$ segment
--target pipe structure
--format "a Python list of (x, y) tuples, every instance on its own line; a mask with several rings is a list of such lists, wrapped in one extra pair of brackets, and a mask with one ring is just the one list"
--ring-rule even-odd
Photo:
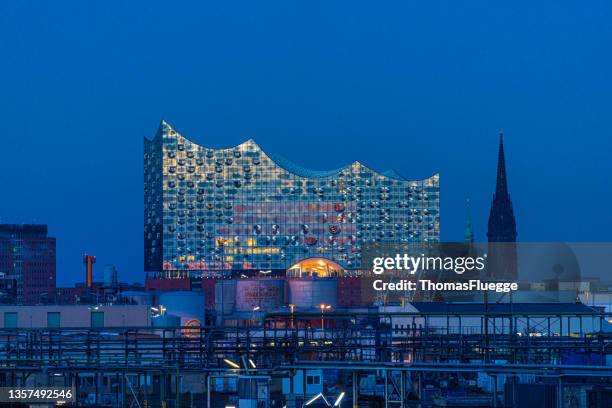
[(93, 283), (93, 264), (96, 263), (96, 257), (94, 256), (85, 254), (83, 260), (85, 265), (86, 271), (86, 277), (85, 281), (87, 289), (92, 289)]

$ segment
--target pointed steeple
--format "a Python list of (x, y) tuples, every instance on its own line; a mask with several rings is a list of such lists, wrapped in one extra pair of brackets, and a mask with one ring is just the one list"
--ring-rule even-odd
[(491, 205), (488, 223), (488, 231), (487, 233), (489, 242), (515, 242), (517, 234), (512, 202), (508, 190), (506, 167), (503, 140), (503, 132), (500, 133), (498, 159), (496, 183), (496, 188)]
[(500, 131), (499, 136), (498, 166), (497, 167), (496, 190), (496, 196), (504, 197), (508, 195), (508, 191), (506, 169), (504, 148), (503, 141), (503, 131)]
[(503, 133), (500, 131), (496, 184), (495, 192), (492, 200), (488, 222), (488, 229), (487, 234), (489, 245), (489, 257), (488, 274), (493, 278), (510, 280), (517, 278), (517, 259), (515, 243), (517, 235), (516, 226), (516, 222), (513, 210), (513, 206), (508, 189), (505, 156), (503, 141)]

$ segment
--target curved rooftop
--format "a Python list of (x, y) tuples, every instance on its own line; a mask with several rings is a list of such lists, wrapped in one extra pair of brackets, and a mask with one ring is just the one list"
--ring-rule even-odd
[(294, 278), (311, 277), (325, 278), (332, 277), (336, 277), (344, 273), (344, 268), (335, 262), (329, 259), (320, 257), (315, 257), (302, 260), (290, 267), (287, 271), (287, 276)]
[[(384, 171), (378, 171), (369, 167), (358, 161), (352, 163), (332, 170), (315, 170), (306, 168), (295, 163), (279, 155), (266, 153), (253, 139), (249, 139), (244, 142), (232, 147), (222, 148), (218, 148), (208, 147), (195, 142), (183, 135), (175, 129), (166, 121), (162, 119), (157, 133), (153, 140), (166, 134), (171, 132), (175, 132), (190, 143), (202, 149), (208, 149), (216, 151), (232, 151), (249, 145), (257, 149), (271, 160), (274, 164), (283, 169), (300, 177), (307, 178), (327, 178), (339, 176), (344, 171), (356, 167), (362, 167), (380, 176), (398, 181), (409, 182), (413, 182), (418, 180), (409, 180), (402, 176), (395, 169), (388, 169)], [(427, 178), (425, 180), (437, 177), (437, 173)], [(151, 141), (145, 138), (147, 142)]]

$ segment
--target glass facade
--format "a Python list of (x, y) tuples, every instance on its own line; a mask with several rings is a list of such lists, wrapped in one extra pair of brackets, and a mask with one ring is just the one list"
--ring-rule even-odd
[(145, 139), (145, 270), (163, 272), (168, 276), (180, 276), (187, 273), (211, 273), (233, 270), (284, 270), (306, 258), (318, 257), (333, 260), (348, 271), (359, 270), (362, 245), (369, 242), (438, 242), (440, 237), (439, 218), (439, 175), (416, 181), (407, 180), (393, 171), (377, 172), (358, 162), (333, 171), (312, 171), (266, 153), (252, 139), (228, 149), (210, 149), (188, 140), (163, 121), (157, 134), (152, 140)]

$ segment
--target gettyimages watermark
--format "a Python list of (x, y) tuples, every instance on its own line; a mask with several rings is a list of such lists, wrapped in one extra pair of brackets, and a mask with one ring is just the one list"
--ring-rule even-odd
[[(382, 275), (387, 271), (400, 271), (412, 275), (436, 272), (453, 272), (458, 275), (462, 275), (467, 272), (483, 272), (486, 267), (487, 254), (480, 256), (455, 256), (427, 255), (423, 253), (417, 256), (406, 253), (401, 254), (397, 253), (392, 257), (373, 257), (372, 262), (372, 273), (376, 275)], [(446, 291), (483, 291), (490, 290), (500, 293), (518, 289), (518, 282), (486, 282), (479, 279), (471, 279), (467, 282), (457, 281), (440, 282), (429, 279), (419, 279), (415, 281), (404, 279), (394, 282), (386, 282), (382, 279), (378, 279), (373, 282), (373, 290), (378, 291), (414, 291), (418, 290), (427, 291), (441, 290)], [(438, 246), (443, 244), (436, 244), (435, 248), (428, 248), (429, 252), (441, 252)]]
[(537, 243), (403, 243), (399, 244), (369, 243), (364, 244), (361, 259), (362, 301), (374, 301), (383, 298), (386, 303), (405, 300), (416, 301), (439, 300), (454, 301), (501, 300), (506, 296), (518, 301), (536, 301), (540, 302), (575, 301), (577, 297), (598, 285), (605, 285), (612, 276), (612, 243), (583, 243), (541, 242)]

